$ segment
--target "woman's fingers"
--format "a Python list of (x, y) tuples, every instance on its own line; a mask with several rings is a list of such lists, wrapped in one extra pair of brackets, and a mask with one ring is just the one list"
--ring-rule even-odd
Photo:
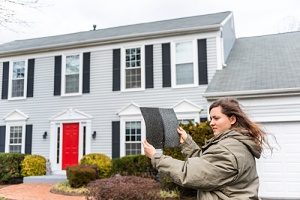
[(180, 126), (179, 128), (178, 126), (177, 131), (180, 136), (180, 143), (182, 143), (186, 140), (187, 136), (187, 134), (184, 129), (183, 130)]
[(149, 143), (145, 140), (143, 142), (144, 148), (144, 152), (147, 157), (151, 158), (156, 152), (155, 148)]

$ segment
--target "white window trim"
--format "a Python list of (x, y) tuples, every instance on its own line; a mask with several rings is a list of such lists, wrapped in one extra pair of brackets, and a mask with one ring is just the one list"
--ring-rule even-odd
[[(145, 141), (146, 135), (145, 124), (143, 119), (141, 115), (135, 115), (133, 116), (120, 116), (120, 157), (121, 157), (125, 156), (126, 152), (125, 151), (125, 134), (126, 122), (135, 121), (140, 121), (141, 123), (141, 143), (144, 139)], [(141, 154), (144, 154), (143, 145), (141, 149)]]
[[(74, 53), (70, 53), (64, 54), (62, 56), (62, 66), (61, 87), (61, 96), (75, 96), (82, 95), (82, 87), (83, 77), (82, 79), (83, 73), (83, 53), (81, 52), (72, 52)], [(66, 90), (65, 85), (66, 66), (66, 57), (72, 55), (79, 55), (79, 92), (77, 93), (66, 93), (65, 90)]]
[(9, 153), (10, 137), (10, 127), (13, 126), (22, 126), (22, 140), (21, 149), (21, 153), (25, 153), (25, 142), (26, 134), (25, 136), (26, 132), (26, 122), (24, 121), (18, 121), (14, 122), (7, 122), (6, 125), (6, 135), (5, 148), (5, 152), (8, 153)]
[(191, 113), (176, 113), (177, 119), (180, 120), (189, 119), (193, 119), (195, 123), (196, 122), (199, 123), (200, 121), (200, 114), (195, 112)]
[[(145, 90), (145, 45), (136, 45), (132, 46), (123, 46), (121, 49), (121, 91), (124, 92), (138, 91)], [(141, 88), (132, 88), (126, 89), (126, 72), (125, 74), (126, 66), (126, 49), (130, 49), (128, 48), (140, 48), (141, 50)]]
[[(9, 63), (9, 75), (8, 94), (8, 100), (17, 100), (26, 99), (27, 95), (27, 76), (28, 64), (28, 60), (26, 59), (14, 59), (16, 60), (11, 60)], [(25, 61), (24, 78), (24, 90), (23, 97), (12, 97), (12, 85), (13, 69), (13, 62), (18, 62), (20, 61)]]
[[(184, 40), (176, 40), (171, 42), (171, 80), (172, 88), (179, 88), (194, 87), (198, 86), (198, 63), (197, 44), (197, 39), (186, 39)], [(193, 69), (194, 79), (194, 83), (191, 84), (179, 85), (176, 84), (176, 43), (181, 43), (184, 42), (192, 42), (193, 50)]]

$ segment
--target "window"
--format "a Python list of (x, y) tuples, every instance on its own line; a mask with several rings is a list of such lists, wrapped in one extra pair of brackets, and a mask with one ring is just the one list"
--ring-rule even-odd
[(178, 123), (185, 124), (183, 125), (189, 124), (189, 122), (195, 123), (195, 119), (180, 119), (179, 118)]
[(194, 76), (199, 72), (197, 72), (197, 68), (195, 60), (196, 56), (195, 53), (196, 49), (195, 46), (195, 42), (191, 41), (187, 41), (183, 42), (178, 42), (174, 44), (173, 51), (174, 58), (173, 61), (174, 61), (172, 73), (172, 80), (173, 86), (185, 86), (196, 85), (196, 84), (198, 80), (198, 76)]
[(22, 153), (22, 134), (23, 136), (22, 130), (22, 126), (10, 126), (9, 143), (9, 152), (12, 153)]
[(125, 50), (126, 63), (125, 66), (125, 87), (126, 89), (133, 88), (141, 88), (141, 48), (131, 48)]
[(12, 64), (11, 89), (10, 97), (13, 98), (24, 97), (25, 93), (26, 83), (26, 65), (27, 65), (26, 61), (13, 61)]
[(63, 78), (62, 82), (64, 94), (67, 95), (77, 94), (81, 94), (82, 82), (82, 58), (81, 54), (73, 54), (71, 55), (66, 55), (64, 59), (64, 63), (63, 74), (62, 78)]
[(141, 154), (141, 122), (139, 121), (132, 121), (128, 122), (129, 121), (125, 122), (125, 155), (130, 155)]

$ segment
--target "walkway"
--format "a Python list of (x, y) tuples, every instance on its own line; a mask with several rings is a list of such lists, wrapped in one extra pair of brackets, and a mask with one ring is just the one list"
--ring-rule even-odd
[(8, 199), (17, 200), (85, 200), (85, 197), (81, 196), (70, 196), (55, 194), (51, 193), (50, 190), (53, 185), (44, 183), (43, 184), (29, 183), (22, 183), (24, 184), (9, 185), (11, 186), (4, 187), (0, 189), (0, 197), (3, 197)]

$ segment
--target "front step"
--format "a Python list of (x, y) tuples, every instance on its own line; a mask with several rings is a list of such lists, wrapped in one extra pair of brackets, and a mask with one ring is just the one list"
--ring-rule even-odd
[(67, 179), (66, 175), (64, 174), (51, 174), (53, 175), (36, 176), (32, 176), (24, 177), (23, 179), (23, 183), (49, 183), (53, 184), (66, 181)]

